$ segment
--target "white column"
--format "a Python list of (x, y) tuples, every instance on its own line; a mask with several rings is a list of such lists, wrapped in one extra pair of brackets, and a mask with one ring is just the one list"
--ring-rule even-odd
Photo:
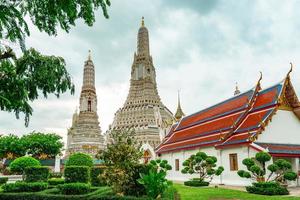
[(300, 174), (300, 159), (299, 158), (295, 158), (295, 171), (298, 175), (297, 182), (297, 186), (300, 186), (300, 181), (299, 178), (300, 180), (299, 174), (300, 176), (299, 172)]
[(55, 158), (55, 163), (54, 172), (60, 172), (60, 157), (58, 154)]

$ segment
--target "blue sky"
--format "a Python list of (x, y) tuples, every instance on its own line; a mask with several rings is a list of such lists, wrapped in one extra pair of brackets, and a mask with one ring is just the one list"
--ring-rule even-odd
[(79, 103), (79, 97), (82, 79), (83, 65), (90, 48), (96, 71), (96, 85), (98, 97), (98, 112), (101, 127), (104, 132), (112, 121), (114, 113), (125, 101), (129, 87), (130, 71), (136, 44), (137, 31), (140, 25), (141, 17), (145, 16), (145, 24), (149, 31), (150, 37), (150, 49), (156, 69), (159, 94), (164, 104), (174, 112), (177, 105), (177, 90), (180, 89), (182, 108), (186, 114), (190, 114), (232, 96), (236, 81), (242, 92), (254, 86), (259, 76), (259, 71), (263, 72), (262, 87), (267, 87), (283, 79), (289, 68), (289, 62), (293, 62), (295, 67), (291, 77), (298, 94), (300, 90), (300, 15), (299, 11), (300, 1), (261, 0), (241, 1), (231, 0), (154, 0), (150, 1), (142, 0), (111, 0), (112, 4), (109, 9), (110, 19), (104, 19), (100, 10), (97, 13), (97, 20), (93, 27), (89, 27), (79, 21), (69, 34), (60, 31), (56, 37), (50, 37), (31, 26), (32, 30), (31, 36), (26, 41), (28, 47), (34, 47), (47, 55), (59, 55), (65, 58), (68, 69), (76, 85), (76, 93), (72, 96), (67, 93), (56, 99), (53, 95), (46, 99), (42, 98), (32, 103), (34, 111), (29, 127), (25, 128), (23, 118), (17, 120), (13, 113), (0, 112), (0, 133), (14, 133), (19, 135), (33, 131), (56, 132), (65, 138), (67, 131), (71, 124), (71, 117)]

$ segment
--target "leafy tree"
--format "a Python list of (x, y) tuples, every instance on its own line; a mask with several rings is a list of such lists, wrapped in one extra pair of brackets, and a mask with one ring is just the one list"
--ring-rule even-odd
[(23, 142), (28, 154), (29, 154), (36, 158), (42, 159), (53, 158), (57, 155), (60, 154), (64, 145), (62, 141), (62, 137), (54, 133), (47, 133), (33, 132), (24, 136), (20, 139), (24, 141)]
[[(82, 19), (88, 26), (92, 26), (95, 21), (95, 12), (100, 6), (105, 17), (108, 18), (107, 7), (111, 5), (109, 0), (88, 0), (82, 1), (68, 0), (64, 1), (56, 0), (8, 0), (4, 1), (0, 1), (0, 42), (0, 80), (0, 110), (14, 112), (18, 119), (20, 113), (25, 113), (25, 125), (27, 126), (29, 122), (29, 118), (33, 111), (29, 103), (39, 97), (39, 91), (46, 97), (53, 92), (58, 97), (69, 89), (73, 95), (74, 87), (71, 78), (65, 67), (65, 61), (60, 57), (43, 55), (36, 50), (32, 48), (27, 49), (25, 45), (25, 38), (30, 35), (30, 31), (24, 16), (29, 16), (32, 22), (41, 32), (45, 32), (51, 36), (56, 35), (59, 28), (67, 32), (74, 26), (77, 19)], [(13, 43), (19, 43), (22, 55), (17, 57), (12, 47)]]
[(149, 164), (149, 169), (148, 173), (144, 174), (140, 174), (141, 178), (138, 180), (140, 184), (144, 185), (147, 195), (152, 198), (155, 199), (161, 195), (162, 195), (164, 191), (168, 188), (171, 183), (166, 179), (167, 171), (172, 169), (172, 168), (168, 163), (166, 160), (162, 160), (162, 161), (159, 159), (155, 160), (151, 160)]
[(134, 170), (135, 166), (139, 163), (139, 161), (142, 157), (142, 153), (139, 146), (135, 136), (135, 132), (132, 130), (125, 130), (117, 131), (111, 131), (110, 138), (110, 142), (105, 150), (99, 152), (98, 157), (103, 160), (106, 167), (105, 172), (104, 170), (103, 176), (109, 185), (111, 185), (114, 191), (118, 193), (126, 193), (127, 186), (131, 184), (134, 174)]
[(26, 154), (26, 149), (22, 140), (20, 140), (20, 138), (14, 135), (10, 134), (10, 135), (0, 137), (0, 159), (6, 158), (9, 159), (13, 159), (18, 157), (23, 156)]
[(282, 159), (280, 159), (276, 160), (273, 164), (270, 164), (267, 168), (270, 172), (270, 173), (266, 179), (266, 162), (270, 161), (272, 157), (269, 153), (265, 152), (260, 152), (255, 155), (255, 158), (247, 158), (243, 160), (243, 164), (246, 166), (248, 171), (242, 170), (240, 170), (237, 172), (240, 177), (245, 178), (250, 178), (256, 181), (261, 182), (266, 182), (275, 181), (281, 183), (285, 183), (287, 179), (288, 180), (293, 181), (291, 180), (296, 180), (297, 176), (297, 174), (293, 172), (292, 171), (292, 167), (291, 163), (286, 160)]
[(18, 173), (23, 175), (23, 181), (25, 177), (25, 169), (28, 167), (32, 167), (41, 166), (40, 162), (34, 158), (32, 157), (27, 156), (23, 156), (23, 157), (18, 158), (11, 162), (9, 166), (9, 167), (12, 173), (13, 172)]
[(209, 156), (205, 153), (203, 152), (199, 152), (194, 155), (191, 155), (187, 160), (183, 162), (184, 170), (183, 168), (181, 172), (184, 174), (188, 174), (186, 173), (193, 174), (199, 174), (199, 181), (203, 183), (206, 179), (209, 182), (213, 179), (214, 175), (219, 176), (224, 170), (225, 169), (221, 166), (217, 168), (216, 169), (217, 158), (213, 156)]
[(67, 161), (66, 166), (85, 166), (92, 167), (93, 165), (93, 160), (91, 156), (83, 153), (75, 153), (71, 155), (70, 155), (69, 159)]

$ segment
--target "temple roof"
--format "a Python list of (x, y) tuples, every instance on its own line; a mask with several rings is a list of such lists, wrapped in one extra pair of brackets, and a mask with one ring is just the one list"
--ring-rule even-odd
[(255, 87), (243, 93), (237, 95), (222, 102), (183, 118), (171, 131), (160, 146), (155, 151), (160, 154), (163, 153), (188, 149), (193, 149), (205, 146), (213, 146), (217, 148), (224, 148), (236, 145), (248, 144), (254, 142), (263, 130), (277, 110), (286, 107), (291, 109), (299, 118), (300, 116), (296, 111), (299, 112), (300, 104), (290, 81), (290, 71), (284, 80), (266, 89), (262, 90), (260, 86), (261, 76)]
[(296, 155), (300, 155), (300, 145), (294, 144), (283, 144), (265, 143), (261, 143), (255, 142), (255, 144), (263, 148), (273, 156), (279, 156), (277, 157), (284, 156), (286, 157)]

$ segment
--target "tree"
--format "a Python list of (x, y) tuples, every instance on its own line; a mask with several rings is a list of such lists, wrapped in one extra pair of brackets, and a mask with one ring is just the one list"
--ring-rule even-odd
[(75, 153), (71, 155), (70, 156), (66, 163), (66, 166), (83, 166), (92, 167), (93, 165), (93, 160), (91, 156), (83, 153)]
[(62, 150), (64, 145), (62, 141), (62, 137), (54, 133), (48, 133), (32, 132), (31, 134), (25, 135), (21, 138), (27, 151), (27, 153), (36, 158), (40, 159), (55, 158), (56, 155), (60, 154)]
[(20, 138), (14, 135), (10, 134), (10, 135), (0, 137), (0, 159), (6, 158), (9, 159), (13, 159), (18, 157), (23, 156), (26, 154), (26, 149), (22, 140), (20, 140)]
[(141, 178), (138, 180), (140, 184), (144, 185), (147, 195), (152, 198), (155, 199), (160, 195), (162, 195), (164, 191), (168, 188), (171, 183), (166, 179), (167, 173), (167, 171), (172, 169), (172, 168), (168, 163), (166, 160), (162, 160), (158, 159), (156, 160), (151, 160), (149, 164), (149, 169), (148, 173), (142, 173), (140, 174)]
[(104, 150), (99, 152), (98, 157), (103, 160), (106, 167), (103, 175), (108, 184), (112, 186), (114, 191), (118, 193), (126, 193), (126, 189), (128, 185), (129, 185), (133, 182), (132, 178), (134, 175), (134, 169), (136, 165), (138, 165), (139, 161), (142, 157), (142, 153), (139, 146), (135, 136), (135, 132), (132, 130), (122, 130), (120, 131), (112, 131), (110, 135), (111, 143), (106, 146), (108, 147)]
[(247, 158), (243, 160), (243, 164), (246, 166), (248, 171), (242, 170), (240, 170), (237, 172), (240, 177), (245, 178), (250, 178), (254, 180), (254, 181), (263, 182), (269, 182), (274, 181), (283, 184), (288, 180), (293, 181), (291, 180), (296, 180), (297, 176), (297, 174), (293, 172), (292, 171), (292, 165), (287, 161), (283, 159), (279, 159), (274, 162), (274, 163), (269, 165), (267, 168), (270, 172), (270, 173), (266, 179), (266, 162), (270, 161), (271, 160), (271, 156), (269, 153), (265, 152), (260, 152), (255, 155), (255, 158)]
[[(0, 87), (0, 110), (14, 112), (18, 119), (20, 113), (25, 113), (25, 125), (27, 126), (29, 122), (29, 118), (33, 111), (29, 103), (39, 97), (39, 91), (46, 97), (53, 92), (57, 97), (68, 90), (74, 93), (74, 85), (69, 74), (66, 69), (64, 60), (60, 57), (43, 55), (36, 50), (32, 48), (27, 49), (25, 45), (25, 38), (30, 35), (30, 31), (24, 16), (29, 16), (32, 22), (41, 32), (45, 32), (51, 36), (56, 35), (59, 28), (67, 32), (74, 26), (77, 19), (82, 19), (88, 26), (92, 26), (95, 21), (95, 12), (100, 6), (105, 17), (108, 18), (107, 7), (111, 5), (109, 0), (88, 0), (82, 1), (68, 0), (64, 1), (56, 0), (9, 0), (0, 2)], [(15, 53), (11, 44), (5, 44), (4, 39), (9, 43), (18, 43), (22, 51), (22, 55), (18, 58)]]
[(23, 181), (25, 177), (25, 169), (28, 167), (34, 167), (41, 166), (40, 162), (34, 158), (32, 157), (27, 156), (23, 156), (23, 157), (18, 158), (11, 162), (9, 166), (11, 172), (19, 173), (23, 175)]
[(225, 169), (221, 166), (217, 168), (216, 169), (217, 158), (213, 156), (209, 156), (205, 153), (203, 152), (199, 152), (194, 155), (191, 155), (187, 160), (183, 162), (184, 170), (183, 168), (181, 172), (184, 174), (188, 174), (186, 173), (193, 174), (199, 174), (199, 181), (203, 183), (206, 179), (209, 182), (213, 179), (214, 175), (219, 176), (224, 170)]

